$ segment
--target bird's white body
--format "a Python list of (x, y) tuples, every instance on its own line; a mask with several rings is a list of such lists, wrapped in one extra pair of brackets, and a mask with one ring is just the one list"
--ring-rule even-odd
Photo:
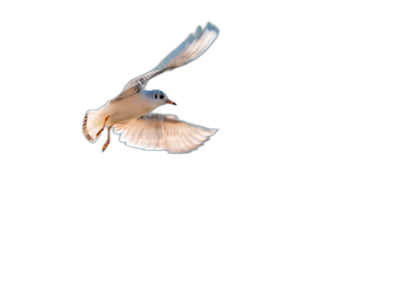
[[(177, 105), (170, 100), (165, 93), (159, 90), (144, 90), (148, 80), (166, 71), (170, 71), (193, 61), (203, 54), (217, 38), (219, 30), (209, 22), (204, 29), (200, 27), (179, 46), (165, 58), (152, 70), (131, 80), (118, 96), (99, 109), (88, 111), (85, 116), (83, 126), (83, 133), (89, 141), (94, 142), (105, 127), (109, 125), (108, 134), (113, 126), (116, 132), (122, 134), (120, 140), (130, 146), (148, 150), (167, 150), (174, 153), (190, 152), (200, 146), (217, 131), (189, 124), (179, 120), (176, 116), (157, 114), (149, 114), (154, 109), (167, 103)], [(110, 135), (104, 147), (103, 152), (108, 145)]]
[(155, 101), (151, 100), (146, 95), (144, 91), (142, 91), (133, 95), (122, 99), (115, 102), (108, 103), (103, 109), (100, 115), (104, 117), (110, 116), (107, 121), (106, 125), (113, 125), (124, 121), (133, 119), (137, 118), (154, 110), (158, 106)]

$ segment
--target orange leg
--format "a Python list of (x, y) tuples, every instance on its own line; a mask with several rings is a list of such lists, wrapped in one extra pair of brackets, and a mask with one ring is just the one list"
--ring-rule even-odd
[(105, 119), (103, 126), (98, 132), (96, 135), (95, 139), (99, 138), (98, 137), (102, 132), (103, 131), (107, 121), (110, 116), (107, 116)]
[(106, 149), (110, 142), (110, 129), (114, 126), (112, 125), (108, 127), (108, 138), (105, 144), (104, 144), (102, 152), (104, 152), (105, 148)]

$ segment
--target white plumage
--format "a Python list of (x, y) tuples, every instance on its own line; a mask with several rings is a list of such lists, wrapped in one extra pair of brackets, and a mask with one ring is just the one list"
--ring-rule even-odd
[(212, 130), (194, 126), (178, 120), (178, 118), (172, 115), (154, 114), (148, 114), (148, 115), (120, 123), (116, 124), (114, 127), (116, 133), (121, 134), (120, 141), (126, 143), (126, 145), (146, 150), (167, 150), (173, 153), (184, 153), (194, 150), (200, 146), (206, 141), (208, 137), (212, 136), (217, 130)]
[[(120, 141), (125, 143), (129, 146), (147, 150), (166, 150), (172, 153), (182, 153), (194, 150), (214, 134), (217, 130), (208, 129), (180, 121), (174, 115), (148, 114), (156, 108), (167, 103), (174, 104), (165, 93), (159, 90), (148, 91), (144, 88), (150, 79), (164, 72), (169, 71), (193, 61), (202, 55), (212, 44), (217, 38), (219, 30), (209, 22), (204, 29), (198, 27), (195, 33), (189, 35), (187, 39), (164, 59), (151, 71), (133, 79), (127, 83), (122, 92), (104, 106), (96, 110), (91, 110), (86, 113), (83, 125), (83, 132), (89, 141), (94, 142), (106, 126), (108, 126), (108, 133), (113, 126), (116, 133), (121, 134)], [(109, 133), (108, 139), (102, 151), (109, 145)]]
[(145, 78), (145, 81), (143, 85), (143, 89), (146, 85), (148, 80), (157, 75), (163, 72), (168, 70), (172, 70), (176, 68), (187, 64), (193, 61), (202, 55), (212, 44), (217, 38), (220, 30), (210, 23), (208, 23), (204, 29), (199, 26), (193, 34), (190, 34), (186, 40), (167, 56), (151, 71), (145, 74), (135, 78), (128, 82), (125, 86), (123, 92), (130, 88), (134, 87), (140, 79)]

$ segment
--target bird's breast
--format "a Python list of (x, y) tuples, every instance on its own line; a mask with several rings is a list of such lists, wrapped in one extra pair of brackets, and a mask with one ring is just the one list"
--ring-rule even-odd
[(110, 117), (108, 121), (107, 120), (107, 125), (116, 124), (121, 122), (139, 117), (152, 111), (156, 106), (142, 94), (139, 93), (111, 103), (105, 107), (104, 114), (108, 114)]

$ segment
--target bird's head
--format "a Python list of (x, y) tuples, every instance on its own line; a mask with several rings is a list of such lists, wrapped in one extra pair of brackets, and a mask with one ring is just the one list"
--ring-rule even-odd
[(177, 105), (176, 104), (176, 103), (170, 100), (166, 94), (162, 91), (158, 90), (153, 90), (152, 92), (152, 96), (153, 100), (155, 100), (158, 106), (160, 106), (168, 103), (169, 104)]

